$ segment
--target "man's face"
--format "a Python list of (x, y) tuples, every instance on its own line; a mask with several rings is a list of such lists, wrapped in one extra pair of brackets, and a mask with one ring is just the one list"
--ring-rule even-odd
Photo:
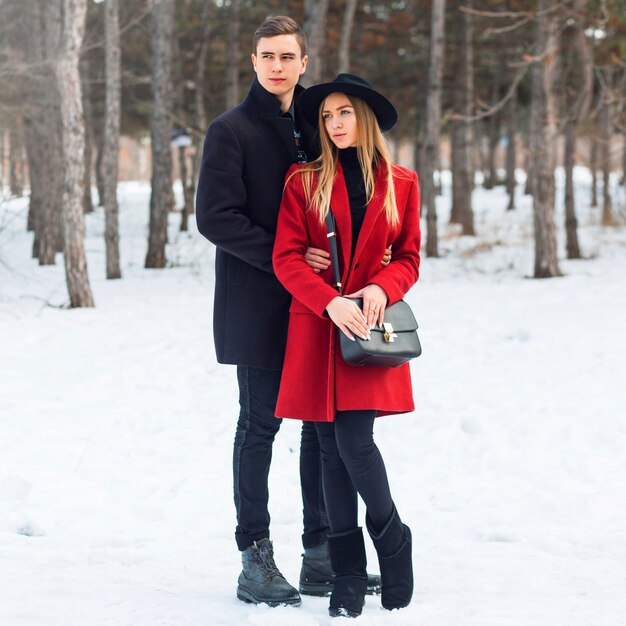
[(278, 97), (285, 95), (293, 91), (300, 77), (305, 72), (308, 56), (302, 57), (300, 48), (295, 35), (278, 35), (273, 37), (261, 38), (258, 43), (256, 54), (252, 54), (252, 63), (260, 84), (268, 91)]

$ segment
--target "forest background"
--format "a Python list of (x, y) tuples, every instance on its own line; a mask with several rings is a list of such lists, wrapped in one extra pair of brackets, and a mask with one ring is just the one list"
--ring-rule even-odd
[[(451, 170), (453, 198), (450, 219), (463, 235), (475, 235), (471, 191), (478, 183), (488, 190), (504, 183), (514, 210), (516, 171), (524, 173), (525, 192), (534, 197), (535, 277), (560, 276), (554, 210), (554, 170), (564, 166), (566, 257), (581, 257), (573, 190), (573, 165), (587, 165), (592, 175), (590, 206), (599, 206), (602, 224), (614, 227), (624, 222), (624, 207), (613, 201), (609, 173), (618, 172), (623, 186), (626, 161), (626, 0), (504, 1), (485, 0), (277, 1), (138, 0), (93, 2), (85, 0), (0, 0), (0, 178), (5, 198), (30, 193), (28, 227), (33, 233), (32, 255), (43, 265), (54, 264), (61, 251), (66, 265), (70, 306), (94, 306), (84, 253), (83, 213), (105, 206), (107, 278), (121, 278), (116, 187), (121, 160), (126, 171), (134, 162), (133, 177), (150, 176), (152, 182), (146, 268), (166, 268), (167, 220), (172, 210), (180, 213), (181, 230), (188, 229), (205, 130), (210, 121), (243, 98), (253, 78), (250, 60), (252, 32), (268, 14), (289, 14), (302, 23), (308, 35), (310, 63), (303, 81), (306, 85), (333, 78), (338, 71), (357, 71), (390, 97), (401, 112), (400, 122), (389, 136), (397, 159), (420, 172), (427, 255), (438, 256), (436, 201), (442, 167)], [(184, 206), (176, 206), (171, 186), (174, 176), (183, 182)]]

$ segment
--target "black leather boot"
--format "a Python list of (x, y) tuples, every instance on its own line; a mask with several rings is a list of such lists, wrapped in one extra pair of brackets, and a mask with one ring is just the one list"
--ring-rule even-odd
[[(333, 589), (335, 576), (330, 561), (328, 541), (324, 541), (316, 546), (304, 550), (299, 583), (299, 590), (301, 594), (315, 596), (330, 596)], [(381, 576), (374, 574), (367, 574), (367, 580), (366, 595), (376, 595), (381, 593)]]
[(377, 552), (379, 561), (382, 583), (382, 591), (381, 602), (383, 607), (389, 610), (407, 607), (411, 600), (413, 591), (413, 577), (411, 549), (412, 545), (411, 532), (408, 526), (402, 523), (395, 506), (392, 515), (380, 532), (373, 528), (371, 521), (366, 515), (366, 525)]
[(330, 598), (329, 613), (331, 617), (345, 616), (350, 617), (357, 617), (361, 614), (364, 603), (367, 583), (366, 562), (366, 557), (362, 528), (357, 528), (342, 533), (332, 534), (328, 536), (330, 558), (335, 577), (333, 590)]
[(266, 604), (273, 607), (281, 605), (290, 605), (297, 606), (301, 604), (301, 599), (297, 590), (287, 582), (278, 569), (274, 560), (272, 542), (265, 537), (242, 552), (242, 564), (243, 568), (238, 580), (237, 597), (246, 602), (257, 604)]

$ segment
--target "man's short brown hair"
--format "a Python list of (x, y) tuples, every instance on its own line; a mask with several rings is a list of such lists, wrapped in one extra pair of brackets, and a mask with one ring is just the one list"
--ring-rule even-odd
[(255, 32), (253, 38), (253, 53), (257, 54), (257, 47), (260, 39), (282, 35), (295, 35), (301, 50), (302, 58), (307, 54), (307, 42), (305, 33), (299, 24), (293, 19), (287, 16), (268, 16), (262, 23)]

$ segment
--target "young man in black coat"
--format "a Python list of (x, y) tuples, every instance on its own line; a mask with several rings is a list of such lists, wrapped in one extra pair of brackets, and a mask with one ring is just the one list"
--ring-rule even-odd
[[(313, 139), (315, 131), (299, 114), (295, 101), (302, 89), (297, 82), (307, 67), (306, 39), (299, 25), (289, 17), (267, 18), (254, 34), (252, 61), (257, 76), (245, 101), (218, 117), (207, 130), (196, 201), (196, 215), (199, 231), (216, 246), (216, 276), (213, 326), (218, 362), (237, 365), (240, 410), (234, 446), (234, 496), (237, 516), (236, 541), (242, 553), (243, 571), (239, 577), (237, 594), (244, 602), (300, 605), (299, 592), (286, 581), (275, 565), (272, 544), (269, 540), (268, 477), (274, 437), (281, 423), (274, 415), (284, 356), (291, 297), (273, 274), (272, 255), (278, 213), (287, 169), (294, 163), (314, 159)], [(302, 429), (300, 469), (304, 514), (304, 557), (299, 591), (313, 595), (329, 595), (333, 582), (326, 540), (328, 528), (321, 487), (320, 454), (315, 428), (305, 422)], [(325, 251), (311, 249), (307, 255), (310, 265), (318, 270), (328, 265)], [(371, 592), (379, 591), (379, 577), (370, 577)]]

